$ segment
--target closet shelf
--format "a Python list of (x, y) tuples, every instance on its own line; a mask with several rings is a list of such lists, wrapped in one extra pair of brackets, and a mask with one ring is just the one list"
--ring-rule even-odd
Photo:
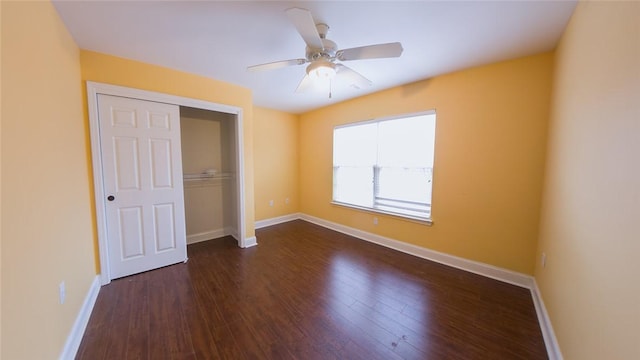
[(183, 181), (186, 182), (205, 181), (209, 180), (222, 179), (229, 179), (233, 178), (233, 173), (217, 173), (213, 175), (202, 173), (200, 174), (184, 174), (183, 177)]

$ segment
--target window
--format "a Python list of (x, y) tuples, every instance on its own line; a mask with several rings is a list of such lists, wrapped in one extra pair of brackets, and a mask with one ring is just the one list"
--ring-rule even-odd
[(350, 206), (422, 220), (431, 220), (431, 201), (436, 112), (430, 112), (388, 119), (363, 122), (341, 126), (334, 128), (333, 159), (333, 203)]

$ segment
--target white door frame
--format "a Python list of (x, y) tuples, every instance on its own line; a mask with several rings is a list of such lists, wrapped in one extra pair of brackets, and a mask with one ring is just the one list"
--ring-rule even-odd
[(246, 239), (245, 222), (245, 208), (244, 201), (245, 197), (244, 180), (244, 153), (242, 108), (214, 103), (206, 101), (113, 85), (87, 81), (88, 107), (92, 156), (93, 177), (97, 228), (101, 274), (100, 275), (102, 285), (108, 284), (112, 279), (110, 271), (107, 244), (105, 201), (106, 196), (103, 181), (102, 155), (100, 149), (100, 135), (98, 105), (97, 98), (98, 94), (117, 96), (202, 109), (231, 114), (235, 115), (236, 149), (236, 164), (237, 172), (236, 176), (238, 220), (237, 238), (238, 246), (242, 248), (256, 245), (255, 238)]

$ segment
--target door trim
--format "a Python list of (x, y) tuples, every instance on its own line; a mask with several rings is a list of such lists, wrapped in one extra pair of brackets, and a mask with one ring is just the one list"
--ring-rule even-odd
[(100, 137), (98, 103), (97, 98), (98, 94), (109, 95), (170, 104), (220, 112), (235, 115), (236, 151), (236, 166), (237, 170), (236, 185), (238, 192), (237, 204), (238, 230), (238, 246), (242, 248), (254, 245), (255, 239), (247, 239), (246, 234), (244, 173), (243, 108), (224, 105), (201, 100), (108, 84), (86, 81), (87, 92), (93, 174), (96, 219), (100, 264), (100, 278), (102, 286), (111, 282), (111, 276), (107, 246), (107, 240), (105, 202), (105, 195), (103, 180), (102, 155), (100, 149)]

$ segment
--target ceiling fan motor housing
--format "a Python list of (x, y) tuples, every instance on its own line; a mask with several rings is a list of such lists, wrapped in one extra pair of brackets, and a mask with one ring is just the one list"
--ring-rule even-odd
[(336, 43), (330, 40), (326, 39), (321, 39), (324, 47), (323, 49), (311, 48), (307, 46), (306, 49), (306, 57), (308, 61), (313, 61), (321, 59), (334, 59), (337, 49)]
[(316, 28), (320, 37), (322, 42), (323, 48), (321, 49), (306, 47), (306, 57), (308, 61), (315, 61), (321, 59), (334, 60), (337, 49), (337, 44), (334, 42), (326, 38), (329, 28), (328, 24), (320, 23), (316, 24)]

